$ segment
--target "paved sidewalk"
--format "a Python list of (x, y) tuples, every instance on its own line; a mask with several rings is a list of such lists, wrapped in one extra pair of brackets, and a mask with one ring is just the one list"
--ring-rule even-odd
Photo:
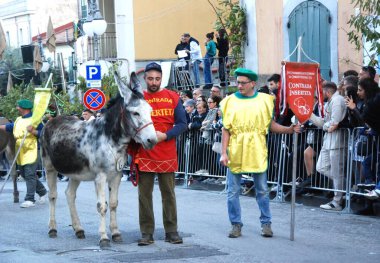
[[(180, 245), (172, 245), (164, 242), (164, 233), (161, 212), (161, 200), (157, 184), (154, 193), (154, 200), (156, 219), (155, 244), (145, 247), (137, 247), (137, 240), (139, 236), (137, 190), (130, 182), (122, 182), (119, 197), (118, 222), (124, 241), (123, 245), (111, 243), (111, 248), (107, 250), (99, 250), (98, 243), (99, 239), (98, 230), (99, 219), (96, 208), (96, 198), (93, 182), (85, 182), (80, 185), (77, 196), (77, 206), (82, 225), (85, 229), (86, 239), (82, 240), (77, 239), (73, 232), (64, 193), (67, 182), (58, 182), (59, 194), (57, 204), (58, 237), (54, 240), (48, 237), (48, 225), (49, 209), (47, 204), (24, 209), (13, 203), (11, 184), (7, 184), (0, 198), (1, 213), (0, 262), (29, 262), (33, 263), (50, 262), (237, 262), (368, 262), (378, 262), (380, 255), (380, 218), (322, 211), (318, 208), (296, 205), (296, 220), (295, 241), (290, 241), (290, 204), (271, 202), (274, 238), (264, 238), (260, 236), (259, 212), (254, 197), (241, 196), (244, 226), (242, 238), (232, 239), (227, 237), (230, 228), (226, 207), (226, 196), (218, 192), (184, 189), (178, 186), (176, 190), (177, 195), (179, 230), (184, 238), (184, 243)], [(25, 194), (25, 183), (19, 183), (21, 201)]]

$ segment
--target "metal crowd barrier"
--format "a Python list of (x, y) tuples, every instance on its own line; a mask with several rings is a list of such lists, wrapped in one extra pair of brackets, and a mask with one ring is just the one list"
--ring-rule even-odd
[[(346, 199), (350, 200), (351, 196), (363, 196), (371, 190), (375, 189), (376, 185), (378, 185), (380, 180), (380, 136), (378, 135), (369, 134), (367, 128), (361, 127), (353, 129), (350, 145), (350, 167), (348, 175), (349, 187), (350, 185), (349, 194)], [(350, 209), (351, 201), (347, 203), (349, 211)]]
[[(322, 147), (325, 134), (321, 129), (308, 129), (299, 135), (298, 144), (294, 154), (293, 150), (293, 135), (277, 134), (270, 134), (268, 137), (268, 152), (269, 156), (268, 177), (268, 183), (273, 183), (276, 187), (276, 200), (283, 201), (285, 196), (290, 194), (290, 189), (292, 185), (292, 160), (294, 155), (297, 154), (296, 181), (296, 185), (301, 186), (305, 184), (304, 189), (311, 189), (325, 191), (331, 191), (340, 192), (347, 195), (348, 183), (347, 176), (350, 165), (349, 157), (350, 155), (348, 146), (351, 136), (350, 129), (341, 129), (336, 131), (338, 140), (334, 142), (334, 145), (325, 145), (325, 148), (332, 149), (335, 154), (335, 161), (338, 162), (337, 170), (332, 172), (331, 176), (321, 173), (317, 171), (317, 164)], [(321, 159), (319, 164), (320, 170), (325, 170), (332, 165), (328, 160), (324, 161)], [(341, 180), (339, 185), (333, 185), (332, 177), (340, 174)], [(310, 167), (307, 173), (306, 164)]]
[[(229, 57), (215, 57), (213, 58), (209, 58), (207, 62), (204, 57), (201, 61), (199, 71), (200, 81), (199, 85), (201, 86), (208, 85), (206, 84), (212, 85), (216, 84), (223, 87), (223, 86), (228, 87), (230, 82), (228, 62), (235, 61)], [(172, 60), (171, 77), (171, 81), (170, 86), (175, 88), (178, 90), (194, 89), (195, 87), (194, 64), (192, 60)], [(205, 63), (211, 64), (210, 68), (211, 72), (211, 82), (207, 83), (206, 82), (204, 77)]]
[[(346, 211), (350, 211), (351, 195), (365, 195), (365, 186), (373, 189), (380, 179), (379, 158), (380, 140), (378, 136), (364, 136), (361, 128), (351, 129), (339, 129), (335, 134), (331, 143), (323, 148), (332, 149), (335, 154), (333, 163), (321, 160), (318, 166), (321, 172), (332, 164), (336, 169), (331, 176), (318, 172), (316, 168), (324, 140), (324, 136), (330, 136), (320, 129), (309, 128), (299, 135), (298, 146), (293, 154), (293, 135), (281, 134), (269, 134), (267, 138), (268, 150), (268, 184), (272, 184), (272, 190), (276, 192), (275, 200), (282, 201), (290, 192), (292, 181), (292, 158), (296, 153), (298, 162), (296, 169), (297, 178), (296, 184), (302, 185), (305, 181), (309, 182), (302, 189), (311, 190), (317, 190), (327, 192), (339, 192), (344, 196)], [(219, 164), (220, 155), (211, 150), (215, 131), (211, 130), (206, 137), (204, 131), (188, 131), (177, 138), (177, 144), (179, 167), (177, 174), (184, 176), (184, 186), (193, 177), (199, 177), (204, 179), (208, 177), (225, 178), (227, 169)], [(332, 177), (340, 174), (338, 184), (334, 185)], [(363, 162), (366, 166), (363, 172)], [(310, 168), (306, 170), (306, 163)]]
[(215, 132), (214, 130), (209, 130), (205, 131), (187, 131), (177, 138), (178, 167), (177, 175), (184, 175), (184, 185), (187, 186), (188, 182), (191, 178), (213, 177), (214, 178), (225, 178), (227, 170), (226, 167), (221, 166), (219, 162), (220, 155), (212, 150), (213, 140)]

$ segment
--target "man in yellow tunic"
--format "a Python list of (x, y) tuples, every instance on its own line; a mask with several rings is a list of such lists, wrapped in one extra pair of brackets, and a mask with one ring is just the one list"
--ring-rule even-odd
[(274, 97), (270, 95), (257, 92), (254, 87), (258, 78), (257, 74), (250, 70), (242, 68), (239, 68), (234, 71), (237, 78), (238, 91), (227, 97), (220, 103), (223, 119), (221, 164), (229, 167), (227, 177), (227, 202), (229, 218), (233, 228), (229, 234), (229, 238), (236, 238), (241, 236), (241, 229), (243, 225), (241, 218), (241, 211), (239, 198), (241, 177), (242, 174), (251, 174), (254, 180), (256, 194), (256, 198), (261, 214), (260, 218), (261, 226), (261, 235), (265, 237), (272, 237), (273, 233), (271, 227), (271, 214), (269, 204), (269, 197), (267, 183), (268, 149), (267, 151), (266, 138), (269, 130), (276, 133), (291, 133), (301, 131), (299, 126), (293, 126), (288, 127), (280, 125), (273, 121), (272, 118), (274, 111)]
[(35, 129), (31, 124), (33, 103), (26, 99), (17, 101), (17, 109), (21, 116), (17, 118), (15, 122), (0, 126), (0, 129), (5, 130), (8, 132), (13, 132), (16, 142), (16, 152), (18, 151), (26, 132), (28, 132), (17, 159), (21, 175), (25, 179), (27, 190), (25, 201), (19, 206), (22, 208), (26, 208), (35, 206), (35, 195), (36, 191), (40, 198), (39, 202), (41, 203), (45, 202), (47, 191), (43, 184), (39, 180), (36, 174), (38, 152), (37, 139), (43, 126), (41, 124)]

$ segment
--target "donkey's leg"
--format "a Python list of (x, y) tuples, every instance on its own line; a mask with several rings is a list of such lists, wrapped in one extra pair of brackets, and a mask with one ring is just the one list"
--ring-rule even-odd
[[(11, 170), (10, 175), (12, 176), (13, 188), (13, 193), (14, 203), (19, 203), (19, 193), (17, 183), (17, 179), (18, 175), (16, 169), (16, 165), (14, 164)], [(15, 155), (14, 151), (14, 147), (13, 145), (9, 143), (6, 149), (5, 154), (8, 163), (8, 167), (10, 167), (12, 164), (13, 159), (14, 161)]]
[(80, 221), (78, 216), (75, 202), (77, 189), (80, 183), (80, 181), (76, 180), (74, 180), (70, 178), (66, 191), (65, 190), (66, 197), (70, 212), (72, 224), (72, 226), (75, 232), (76, 237), (80, 239), (84, 239), (85, 237), (84, 231), (80, 223)]
[(55, 213), (56, 204), (57, 196), (57, 171), (50, 165), (46, 165), (45, 170), (46, 174), (46, 178), (49, 190), (48, 194), (49, 200), (49, 207), (50, 211), (49, 220), (49, 231), (48, 233), (50, 238), (54, 238), (57, 237), (57, 227)]
[(121, 232), (119, 231), (117, 221), (117, 217), (118, 195), (119, 185), (120, 187), (121, 176), (117, 174), (117, 175), (113, 177), (114, 178), (109, 181), (109, 193), (110, 221), (110, 228), (113, 242), (122, 242)]
[(105, 189), (107, 176), (105, 173), (100, 173), (96, 176), (95, 183), (96, 190), (97, 196), (97, 208), (98, 212), (100, 215), (100, 222), (99, 229), (100, 239), (99, 244), (101, 248), (110, 246), (110, 241), (107, 234), (106, 229), (106, 219), (107, 205), (105, 193)]
[(18, 175), (16, 169), (16, 167), (13, 167), (11, 172), (13, 185), (13, 191), (14, 203), (19, 203), (19, 193), (17, 183), (17, 179)]

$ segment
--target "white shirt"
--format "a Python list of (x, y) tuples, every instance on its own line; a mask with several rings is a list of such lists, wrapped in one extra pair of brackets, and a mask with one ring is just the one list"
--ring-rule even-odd
[(191, 60), (202, 60), (202, 56), (200, 47), (195, 41), (191, 41), (190, 44), (190, 54)]

